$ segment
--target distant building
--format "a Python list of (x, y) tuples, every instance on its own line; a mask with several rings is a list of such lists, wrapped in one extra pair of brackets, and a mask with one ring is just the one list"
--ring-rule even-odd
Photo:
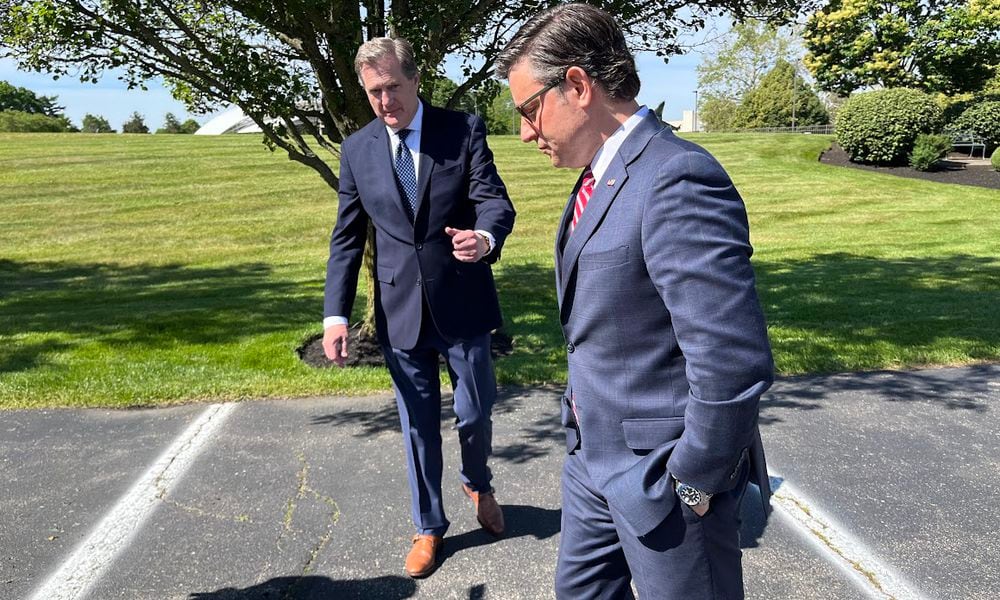
[(690, 110), (684, 110), (682, 114), (682, 120), (664, 121), (669, 125), (674, 128), (675, 131), (684, 132), (691, 132), (696, 131), (694, 113)]
[(195, 133), (195, 135), (217, 135), (235, 133), (262, 133), (260, 127), (237, 106), (231, 106), (201, 126)]

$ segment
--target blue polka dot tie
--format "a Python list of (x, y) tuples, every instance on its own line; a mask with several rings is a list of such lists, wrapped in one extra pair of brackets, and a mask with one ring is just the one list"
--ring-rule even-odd
[(405, 198), (411, 220), (415, 220), (417, 195), (417, 181), (413, 159), (410, 151), (405, 141), (411, 130), (403, 129), (397, 132), (399, 140), (395, 155), (395, 169), (398, 182)]

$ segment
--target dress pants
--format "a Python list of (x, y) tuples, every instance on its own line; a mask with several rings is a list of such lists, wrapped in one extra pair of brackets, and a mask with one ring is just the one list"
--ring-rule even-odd
[(486, 462), (492, 451), (491, 444), (492, 431), (491, 414), (496, 395), (496, 385), (490, 350), (490, 334), (486, 333), (468, 340), (446, 341), (436, 330), (427, 314), (417, 346), (407, 350), (385, 347), (383, 351), (394, 386), (406, 455), (412, 507), (412, 517), (418, 533), (443, 536), (449, 527), (442, 502), (441, 400), (439, 370), (439, 355), (445, 358), (454, 393), (454, 408), (462, 461), (459, 479), (473, 491), (491, 492), (491, 473)]
[(562, 515), (560, 545), (556, 574), (556, 597), (561, 600), (617, 600), (634, 598), (631, 585), (633, 581), (640, 600), (739, 600), (744, 598), (739, 537), (741, 500), (748, 478), (748, 469), (744, 466), (740, 484), (733, 490), (713, 496), (708, 513), (700, 517), (678, 500), (664, 521), (646, 536), (636, 537), (625, 529), (621, 515), (597, 490), (589, 475), (580, 451), (566, 457), (562, 477)]

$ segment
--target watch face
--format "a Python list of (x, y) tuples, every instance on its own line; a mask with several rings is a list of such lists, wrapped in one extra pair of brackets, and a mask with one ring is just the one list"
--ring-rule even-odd
[(677, 492), (678, 496), (686, 505), (693, 506), (701, 503), (702, 499), (702, 493), (697, 489), (685, 484), (678, 485)]

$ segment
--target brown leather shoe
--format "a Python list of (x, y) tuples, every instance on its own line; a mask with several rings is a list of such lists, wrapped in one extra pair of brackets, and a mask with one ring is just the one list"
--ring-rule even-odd
[(412, 547), (405, 561), (405, 569), (408, 575), (414, 578), (428, 577), (437, 567), (437, 554), (444, 544), (444, 539), (439, 536), (417, 534), (412, 539)]
[(464, 493), (471, 498), (474, 504), (478, 521), (485, 530), (495, 536), (499, 537), (504, 534), (505, 525), (502, 511), (494, 496), (493, 492), (474, 492), (464, 484), (462, 486)]

